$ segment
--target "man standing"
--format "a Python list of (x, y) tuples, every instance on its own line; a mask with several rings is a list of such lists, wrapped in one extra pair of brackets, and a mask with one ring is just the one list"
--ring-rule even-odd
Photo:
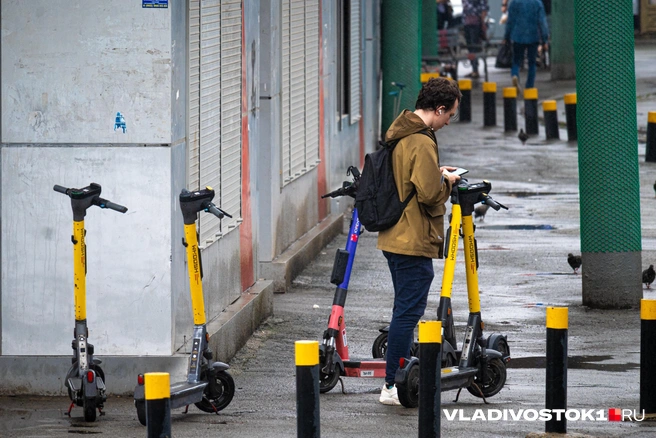
[(466, 76), (475, 79), (480, 77), (478, 70), (478, 59), (477, 54), (482, 51), (482, 42), (485, 38), (487, 30), (486, 23), (487, 16), (489, 9), (488, 0), (463, 0), (463, 20), (465, 37), (469, 54), (467, 58), (471, 61), (472, 72)]
[(519, 70), (524, 61), (525, 52), (528, 59), (528, 72), (526, 82), (526, 88), (533, 88), (536, 74), (536, 62), (538, 46), (542, 41), (544, 45), (544, 51), (548, 49), (549, 30), (546, 19), (545, 9), (542, 0), (511, 0), (508, 6), (508, 20), (506, 25), (504, 41), (512, 41), (513, 53), (513, 60), (511, 70), (513, 85), (520, 91), (519, 78)]
[(460, 177), (449, 172), (454, 167), (440, 166), (437, 143), (434, 132), (447, 125), (456, 114), (461, 97), (457, 82), (444, 78), (435, 78), (428, 81), (420, 90), (414, 112), (405, 109), (392, 124), (386, 134), (386, 141), (400, 139), (391, 155), (395, 181), (400, 199), (406, 199), (415, 188), (416, 194), (409, 202), (400, 219), (394, 226), (379, 233), (377, 248), (382, 250), (388, 262), (394, 288), (394, 300), (393, 313), (388, 335), (385, 383), (378, 401), (387, 405), (400, 405), (394, 381), (400, 358), (409, 356), (415, 328), (425, 311), (429, 289), (434, 276), (432, 259), (443, 257), (445, 203), (449, 198), (452, 186)]

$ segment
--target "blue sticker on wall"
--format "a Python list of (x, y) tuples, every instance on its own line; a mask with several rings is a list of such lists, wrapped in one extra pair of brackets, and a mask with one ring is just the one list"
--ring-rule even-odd
[(126, 133), (126, 124), (123, 115), (119, 112), (116, 113), (114, 128), (114, 132), (118, 129), (122, 129), (123, 133)]
[(142, 8), (168, 8), (168, 0), (142, 0)]

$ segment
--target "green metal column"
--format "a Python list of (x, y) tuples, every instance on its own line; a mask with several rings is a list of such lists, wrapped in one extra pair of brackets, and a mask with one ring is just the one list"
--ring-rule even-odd
[(551, 19), (551, 43), (550, 47), (551, 65), (551, 80), (560, 80), (575, 79), (576, 75), (574, 48), (574, 2), (571, 0), (552, 0)]
[(400, 103), (400, 109), (409, 109), (413, 110), (420, 87), (421, 53), (421, 24), (422, 0), (384, 0), (381, 6), (381, 43), (382, 75), (382, 118), (381, 122), (382, 134), (386, 132), (392, 122), (399, 114), (393, 114), (394, 96), (388, 95), (392, 91), (398, 91), (397, 87), (392, 86), (390, 82), (399, 82), (405, 84)]
[(421, 26), (422, 44), (422, 56), (438, 56), (437, 18), (437, 9), (435, 0), (422, 0), (422, 22)]
[(581, 237), (581, 246), (583, 266), (582, 291), (583, 304), (595, 308), (619, 308), (638, 307), (642, 296), (641, 271), (641, 228), (637, 138), (636, 99), (632, 5), (630, 1), (575, 0), (575, 42), (577, 82), (577, 109)]

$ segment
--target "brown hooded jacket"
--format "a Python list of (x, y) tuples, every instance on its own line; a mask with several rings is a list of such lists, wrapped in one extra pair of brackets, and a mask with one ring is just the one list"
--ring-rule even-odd
[[(443, 178), (440, 169), (438, 149), (433, 131), (426, 125), (420, 117), (407, 109), (391, 125), (386, 134), (386, 141), (400, 139), (392, 154), (395, 181), (401, 200), (405, 199), (415, 186), (417, 193), (408, 204), (397, 224), (386, 230), (379, 232), (377, 248), (392, 253), (433, 258), (443, 258), (445, 204), (450, 195), (451, 185), (448, 180)], [(421, 131), (429, 130), (430, 136), (424, 135)]]

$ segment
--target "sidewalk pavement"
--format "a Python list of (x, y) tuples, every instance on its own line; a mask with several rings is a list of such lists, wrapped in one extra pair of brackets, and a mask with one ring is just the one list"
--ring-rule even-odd
[[(482, 312), (486, 333), (499, 332), (507, 334), (512, 356), (505, 387), (486, 404), (464, 391), (456, 404), (454, 391), (442, 393), (442, 409), (463, 411), (453, 420), (441, 415), (442, 436), (475, 438), (543, 436), (544, 423), (525, 419), (492, 421), (471, 420), (477, 408), (509, 411), (545, 408), (545, 307), (562, 305), (569, 308), (567, 398), (569, 408), (608, 412), (608, 408), (639, 409), (640, 319), (638, 310), (595, 310), (581, 306), (581, 278), (567, 264), (567, 253), (580, 253), (577, 144), (567, 142), (564, 128), (559, 141), (545, 141), (543, 128), (523, 146), (514, 134), (504, 134), (500, 107), (497, 127), (483, 129), (481, 95), (475, 91), (472, 123), (453, 123), (438, 132), (441, 163), (469, 168), (468, 181), (489, 180), (492, 184), (491, 195), (510, 210), (489, 211), (483, 222), (476, 222)], [(293, 282), (290, 291), (274, 296), (274, 316), (265, 321), (230, 363), (237, 390), (233, 402), (218, 415), (206, 414), (191, 406), (187, 415), (176, 409), (172, 414), (172, 434), (177, 437), (295, 437), (296, 433), (294, 342), (298, 340), (319, 340), (328, 322), (335, 287), (329, 282), (335, 251), (345, 246), (346, 236), (339, 234)], [(67, 398), (0, 397), (0, 437), (63, 437), (73, 433), (100, 433), (114, 437), (144, 437), (147, 431), (137, 421), (131, 398), (110, 397), (106, 404), (106, 414), (94, 423), (84, 424), (80, 408), (73, 409), (73, 419), (62, 416), (69, 404)], [(325, 437), (376, 437), (417, 436), (417, 410), (378, 404), (382, 378), (346, 378), (332, 391), (321, 396), (321, 434)], [(380, 328), (390, 323), (393, 290), (385, 259), (376, 247), (376, 234), (364, 232), (360, 238), (346, 302), (349, 347), (353, 358), (371, 358), (371, 346)], [(652, 186), (656, 173), (656, 164), (644, 162), (644, 144), (639, 146), (643, 266), (656, 262), (656, 202)], [(656, 422), (568, 421), (568, 436), (623, 437), (656, 437)], [(453, 309), (460, 342), (466, 321), (467, 303), (463, 255), (461, 242), (453, 290)], [(550, 82), (547, 72), (539, 71), (537, 84), (541, 97), (561, 99), (564, 93), (575, 91), (575, 82)], [(430, 291), (426, 319), (434, 319), (441, 287), (443, 260), (434, 261), (436, 276)], [(639, 103), (638, 123), (647, 117), (639, 113), (656, 107), (656, 95), (646, 91)], [(656, 83), (656, 73), (644, 68), (637, 80), (638, 93)], [(640, 62), (656, 57), (650, 47), (639, 46)], [(491, 70), (491, 80), (509, 81), (508, 72)], [(656, 292), (644, 289), (644, 298), (656, 299)]]

